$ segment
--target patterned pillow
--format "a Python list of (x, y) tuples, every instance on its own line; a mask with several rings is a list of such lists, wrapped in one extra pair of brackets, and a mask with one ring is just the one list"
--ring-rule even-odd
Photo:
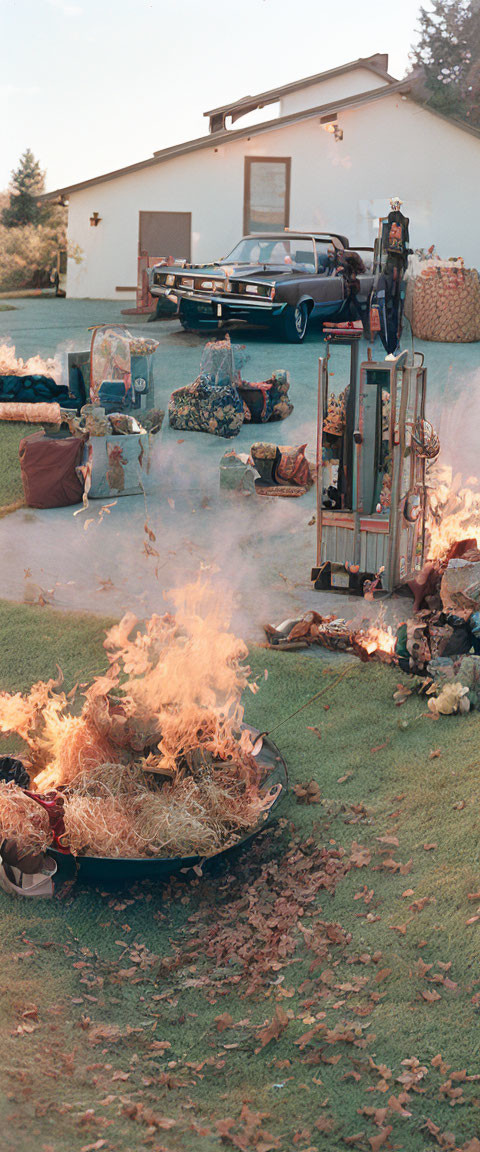
[(282, 482), (293, 485), (304, 486), (309, 487), (311, 483), (310, 467), (305, 455), (306, 444), (299, 447), (292, 447), (280, 446), (280, 459), (277, 465), (275, 477), (277, 483)]

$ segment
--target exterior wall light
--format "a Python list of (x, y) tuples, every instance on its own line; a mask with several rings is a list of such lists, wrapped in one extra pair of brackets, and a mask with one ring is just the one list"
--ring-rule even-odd
[(320, 121), (322, 128), (328, 133), (334, 136), (335, 141), (341, 141), (343, 138), (343, 130), (339, 126), (334, 116)]
[(90, 225), (91, 227), (95, 227), (100, 223), (102, 218), (100, 217), (98, 212), (93, 212), (90, 218)]

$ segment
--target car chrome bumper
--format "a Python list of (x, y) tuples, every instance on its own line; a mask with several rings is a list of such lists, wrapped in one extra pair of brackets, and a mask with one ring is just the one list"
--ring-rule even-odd
[(165, 297), (174, 296), (181, 300), (207, 305), (211, 305), (214, 310), (226, 308), (244, 309), (248, 310), (257, 308), (277, 314), (285, 307), (285, 303), (277, 303), (271, 299), (248, 295), (248, 297), (231, 294), (225, 294), (215, 293), (211, 295), (197, 292), (193, 289), (177, 288), (167, 288), (161, 285), (151, 284), (150, 289), (151, 295)]

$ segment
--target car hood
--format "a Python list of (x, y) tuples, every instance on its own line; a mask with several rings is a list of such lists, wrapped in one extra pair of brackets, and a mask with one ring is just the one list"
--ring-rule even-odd
[(306, 271), (290, 266), (280, 265), (248, 264), (227, 264), (223, 265), (215, 264), (203, 266), (192, 266), (187, 268), (171, 267), (168, 271), (188, 277), (193, 275), (223, 279), (227, 279), (227, 270), (229, 279), (247, 279), (271, 281), (294, 276), (306, 275)]

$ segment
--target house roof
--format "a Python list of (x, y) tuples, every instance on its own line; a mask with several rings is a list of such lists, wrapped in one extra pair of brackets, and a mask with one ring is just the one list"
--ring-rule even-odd
[(346, 98), (292, 113), (250, 126), (234, 130), (223, 130), (158, 151), (150, 158), (78, 183), (60, 188), (42, 195), (39, 200), (53, 200), (66, 197), (70, 194), (136, 172), (177, 157), (203, 149), (217, 147), (222, 144), (280, 129), (302, 121), (319, 117), (327, 117), (374, 102), (395, 94), (405, 94), (410, 90), (407, 81), (397, 81), (384, 86), (350, 96)]
[(320, 79), (326, 79), (355, 69), (360, 66), (365, 67), (386, 79), (388, 83), (372, 89), (307, 109), (303, 109), (289, 114), (235, 130), (223, 127), (204, 136), (157, 151), (149, 158), (92, 178), (42, 194), (38, 201), (63, 199), (72, 193), (114, 180), (124, 175), (128, 175), (170, 160), (202, 149), (218, 147), (223, 144), (277, 130), (290, 125), (318, 117), (332, 118), (340, 112), (358, 108), (398, 94), (406, 95), (426, 111), (445, 122), (449, 125), (480, 139), (480, 130), (460, 119), (443, 114), (418, 99), (411, 90), (411, 75), (398, 82), (386, 72), (388, 56), (379, 55), (354, 61), (340, 67), (262, 94), (258, 97), (245, 97), (235, 105), (231, 104), (205, 115), (219, 114), (243, 106), (245, 101), (265, 99), (275, 93), (275, 97), (313, 84)]
[(249, 112), (269, 104), (276, 102), (284, 96), (313, 85), (361, 68), (368, 70), (390, 83), (396, 83), (395, 78), (388, 74), (388, 54), (377, 53), (367, 58), (360, 58), (335, 68), (274, 88), (253, 96), (249, 95), (232, 102), (204, 112), (204, 116), (210, 117), (210, 132), (225, 126), (225, 120), (228, 115), (232, 115), (232, 123)]

